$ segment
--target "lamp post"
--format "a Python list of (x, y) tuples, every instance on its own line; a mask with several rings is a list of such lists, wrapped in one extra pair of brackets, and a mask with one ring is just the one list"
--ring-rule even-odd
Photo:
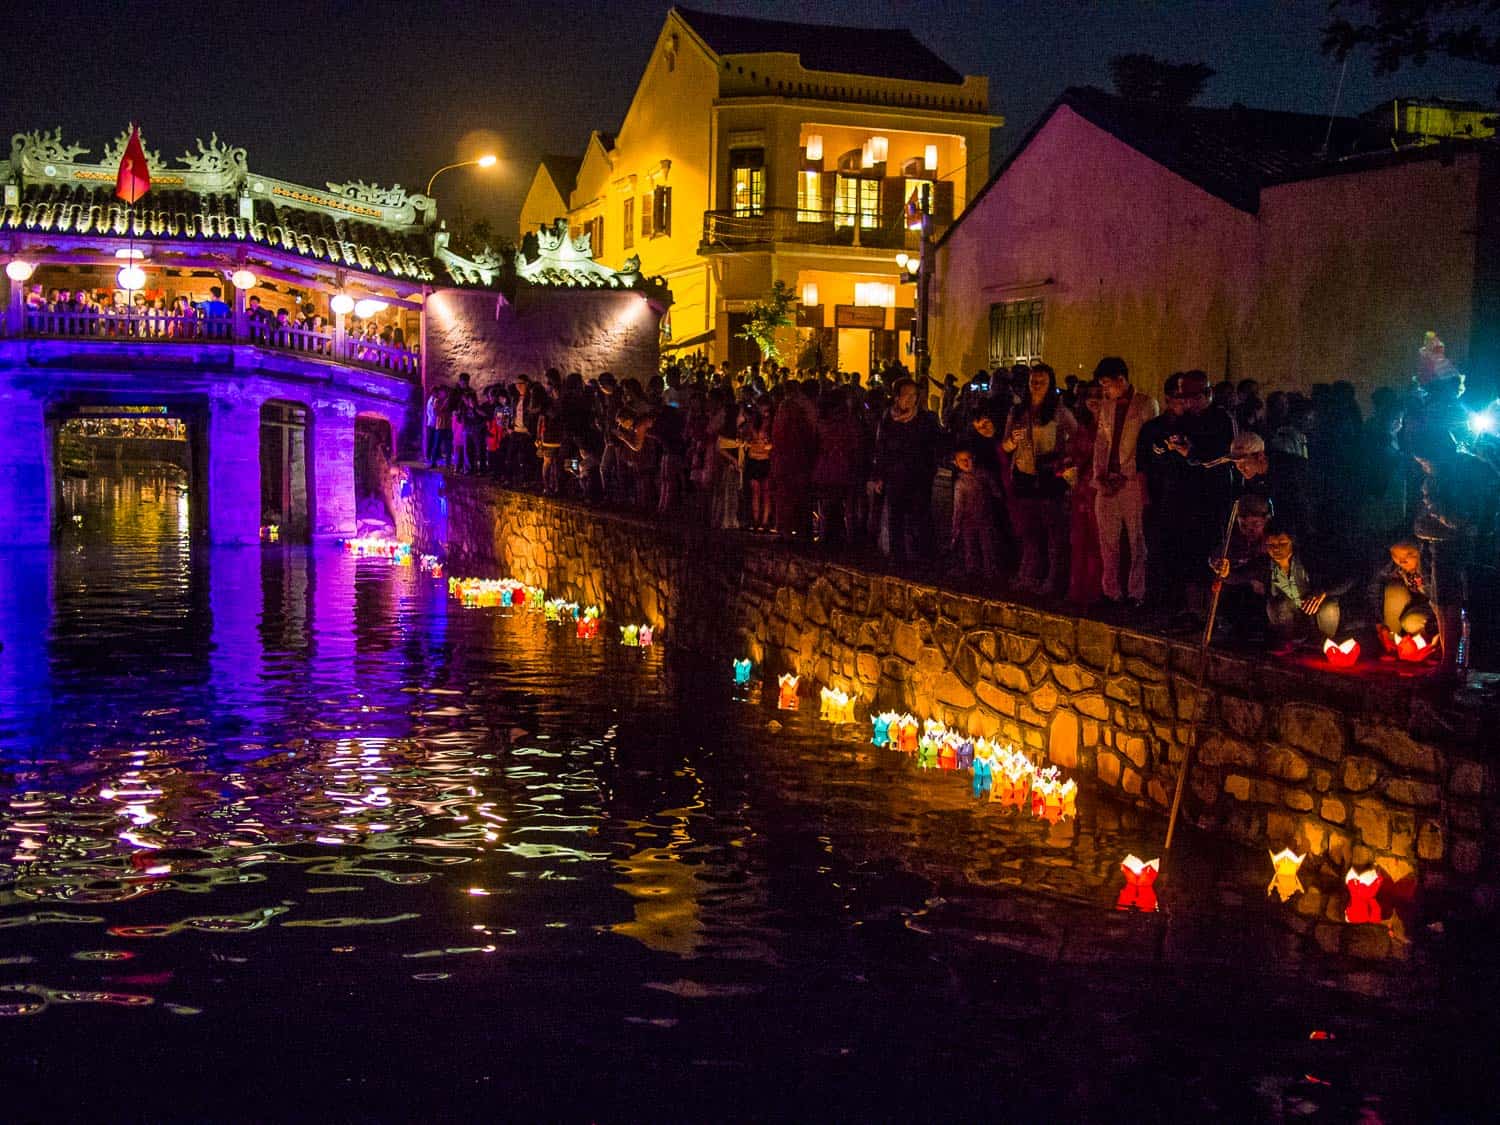
[(437, 178), (446, 171), (467, 166), (475, 166), (486, 169), (494, 167), (499, 159), (493, 154), (485, 154), (477, 158), (452, 163), (439, 168), (430, 177), (424, 194), (431, 196), (433, 185)]
[(913, 347), (916, 363), (916, 376), (920, 385), (924, 386), (922, 394), (926, 394), (924, 381), (928, 376), (930, 368), (929, 329), (929, 308), (933, 261), (931, 242), (932, 188), (930, 184), (923, 184), (921, 201), (920, 252), (917, 275), (916, 311)]

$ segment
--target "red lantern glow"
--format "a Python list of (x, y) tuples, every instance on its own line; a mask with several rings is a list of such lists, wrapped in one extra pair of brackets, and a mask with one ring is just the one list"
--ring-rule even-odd
[(1350, 900), (1345, 912), (1345, 921), (1351, 923), (1379, 923), (1383, 921), (1383, 913), (1376, 897), (1384, 881), (1383, 876), (1376, 868), (1358, 874), (1351, 868), (1346, 874), (1345, 880)]
[(1331, 667), (1342, 669), (1351, 668), (1357, 664), (1360, 653), (1360, 646), (1355, 638), (1349, 638), (1341, 644), (1336, 644), (1330, 639), (1325, 639), (1323, 652)]
[(1121, 864), (1121, 871), (1125, 878), (1125, 885), (1116, 902), (1117, 909), (1126, 910), (1134, 909), (1145, 912), (1154, 912), (1160, 907), (1154, 886), (1160, 867), (1160, 858), (1144, 862), (1133, 854), (1127, 856)]
[(1396, 652), (1399, 659), (1404, 662), (1419, 663), (1431, 657), (1438, 647), (1419, 634), (1409, 634), (1401, 638), (1396, 646)]

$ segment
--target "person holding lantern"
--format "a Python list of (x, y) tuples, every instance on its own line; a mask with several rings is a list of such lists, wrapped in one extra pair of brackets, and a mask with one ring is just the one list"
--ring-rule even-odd
[(1413, 538), (1401, 538), (1389, 547), (1390, 565), (1377, 574), (1373, 600), (1382, 607), (1382, 620), (1376, 629), (1385, 652), (1381, 659), (1389, 661), (1396, 659), (1402, 640), (1408, 637), (1427, 639), (1428, 631), (1434, 627), (1436, 616), (1429, 597), (1429, 580), (1423, 572), (1420, 542)]
[(1274, 655), (1288, 655), (1315, 630), (1323, 639), (1330, 639), (1337, 633), (1341, 620), (1340, 598), (1352, 586), (1350, 582), (1317, 582), (1296, 549), (1296, 540), (1290, 529), (1275, 518), (1266, 527), (1263, 554), (1241, 568), (1233, 568), (1229, 559), (1221, 557), (1210, 560), (1210, 567), (1218, 577), (1233, 585), (1248, 586), (1264, 599), (1265, 613)]

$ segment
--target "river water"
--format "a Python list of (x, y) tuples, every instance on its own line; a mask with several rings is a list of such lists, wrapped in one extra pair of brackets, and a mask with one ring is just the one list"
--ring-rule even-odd
[(225, 552), (189, 546), (186, 494), (174, 476), (70, 480), (64, 528), (54, 549), (0, 557), (0, 1115), (6, 1119), (439, 1120), (1014, 1119), (1018, 1120), (1233, 1119), (1395, 1120), (1482, 1114), (1487, 1005), (1469, 996), (1461, 958), (1403, 942), (1404, 958), (1369, 964), (1324, 954), (1266, 897), (1267, 859), (1189, 835), (1173, 854), (1156, 914), (1116, 911), (1123, 855), (1157, 856), (1162, 824), (1084, 791), (1077, 819), (1050, 826), (971, 799), (966, 781), (832, 731), (807, 704), (795, 716), (731, 699), (728, 673), (661, 645), (647, 652), (583, 640), (524, 611), (461, 608), (419, 571), (288, 544)]

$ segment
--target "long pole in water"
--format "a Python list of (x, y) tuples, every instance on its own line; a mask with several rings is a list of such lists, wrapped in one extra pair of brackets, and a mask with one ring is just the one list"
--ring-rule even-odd
[[(1212, 588), (1208, 613), (1200, 648), (1194, 695), (1191, 736), (1184, 750), (1184, 757), (1177, 779), (1164, 843), (1162, 851), (1170, 851), (1183, 797), (1195, 750), (1204, 709), (1203, 698), (1210, 644), (1224, 580), (1216, 574)], [(1218, 559), (1227, 558), (1240, 501), (1236, 499), (1232, 504)]]

